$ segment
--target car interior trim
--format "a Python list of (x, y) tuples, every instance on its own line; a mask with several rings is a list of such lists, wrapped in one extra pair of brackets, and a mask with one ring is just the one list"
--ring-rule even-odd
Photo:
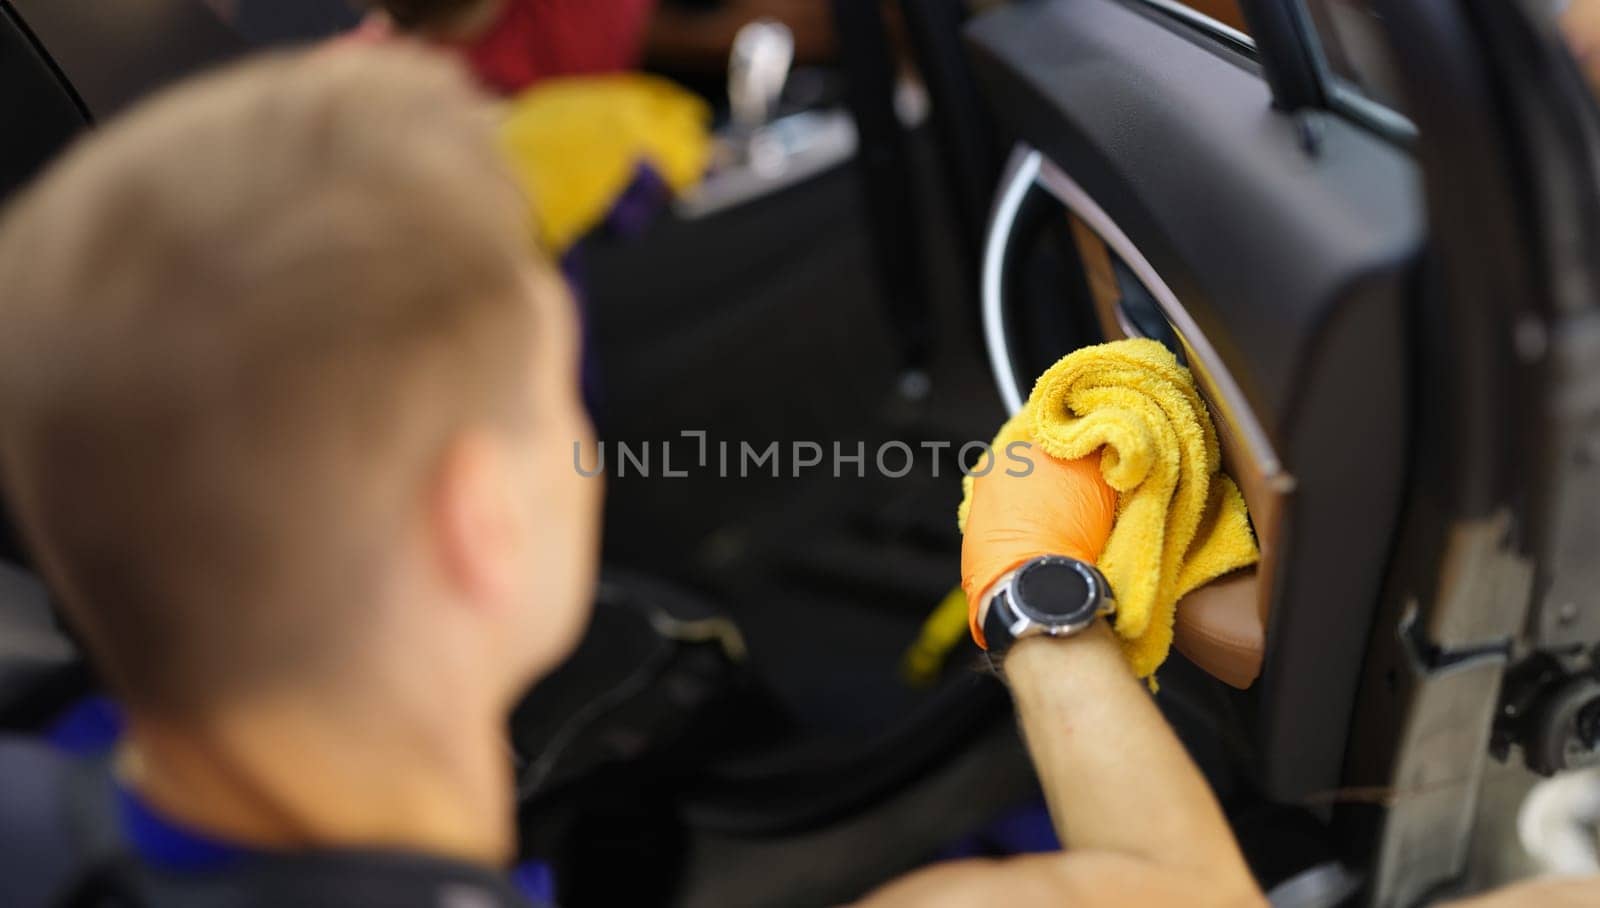
[(1135, 0), (1140, 4), (1153, 8), (1164, 15), (1226, 43), (1233, 49), (1252, 57), (1258, 53), (1254, 39), (1249, 35), (1176, 0)]
[[(1005, 328), (1005, 308), (1002, 290), (1002, 272), (1011, 231), (1027, 193), (1036, 186), (1046, 190), (1093, 230), (1150, 291), (1185, 346), (1190, 365), (1202, 382), (1213, 387), (1220, 416), (1238, 432), (1255, 467), (1277, 493), (1288, 493), (1294, 484), (1238, 384), (1197, 324), (1148, 260), (1102, 208), (1071, 177), (1036, 150), (1019, 143), (1003, 179), (985, 248), (982, 291), (984, 333), (995, 381), (1009, 414), (1022, 409), (1021, 383), (1015, 372)], [(1130, 325), (1123, 325), (1131, 335), (1137, 333)]]
[(1270, 487), (1281, 493), (1292, 489), (1292, 480), (1286, 472), (1263, 427), (1248, 404), (1243, 392), (1217, 352), (1171, 289), (1128, 237), (1082, 187), (1055, 164), (1041, 157), (1037, 182), (1097, 234), (1135, 275), (1156, 300), (1184, 346), (1190, 367), (1203, 386), (1208, 385), (1214, 390), (1213, 401), (1220, 411), (1219, 416), (1237, 432), (1258, 472), (1268, 478)]
[(1035, 187), (1043, 157), (1037, 150), (1019, 144), (1008, 163), (1001, 185), (985, 244), (982, 274), (982, 318), (987, 349), (996, 385), (1009, 415), (1021, 410), (1023, 402), (1006, 335), (1002, 281), (1007, 250), (1020, 210), (1029, 192)]

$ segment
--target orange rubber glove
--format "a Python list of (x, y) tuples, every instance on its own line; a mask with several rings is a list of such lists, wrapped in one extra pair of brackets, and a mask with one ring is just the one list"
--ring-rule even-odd
[(1027, 476), (1013, 476), (1007, 472), (1020, 472), (1025, 468), (1008, 456), (984, 475), (972, 477), (973, 486), (965, 522), (961, 564), (962, 586), (968, 600), (970, 632), (980, 647), (987, 648), (979, 618), (980, 599), (1000, 577), (1038, 555), (1066, 555), (1092, 564), (1099, 558), (1112, 529), (1117, 501), (1116, 494), (1102, 478), (1099, 453), (1072, 461), (1056, 460), (1034, 445), (1024, 455), (1034, 466)]

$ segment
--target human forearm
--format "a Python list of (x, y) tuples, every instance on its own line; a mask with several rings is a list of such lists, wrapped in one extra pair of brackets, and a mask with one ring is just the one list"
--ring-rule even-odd
[(1108, 625), (1102, 622), (1081, 635), (1066, 639), (1033, 638), (1019, 642), (1006, 657), (1005, 668), (1026, 737), (1057, 830), (1066, 849), (1118, 852), (1160, 865), (1191, 871), (1224, 885), (1254, 886), (1230, 829), (1207, 784), (1160, 713), (1147, 689), (1134, 678)]
[[(1060, 895), (1069, 892), (1083, 904), (1170, 904), (1157, 890), (1186, 893), (1181, 903), (1195, 905), (1258, 905), (1262, 899), (1208, 785), (1133, 672), (1110, 624), (1092, 616), (1107, 605), (1102, 577), (1064, 565), (1081, 579), (1074, 585), (1063, 571), (1062, 556), (1092, 565), (1099, 559), (1113, 530), (1119, 502), (1104, 474), (1099, 452), (1071, 461), (1036, 455), (1031, 472), (988, 471), (972, 480), (965, 511), (962, 574), (974, 639), (1003, 659), (1032, 758), (1066, 852), (1026, 863), (1029, 879)], [(995, 440), (999, 450), (1027, 440), (1028, 421), (1012, 419)], [(995, 641), (984, 631), (992, 596), (1007, 589), (1004, 619), (994, 625)], [(1084, 902), (1085, 893), (1104, 891), (1104, 900)], [(985, 875), (968, 867), (967, 879)]]

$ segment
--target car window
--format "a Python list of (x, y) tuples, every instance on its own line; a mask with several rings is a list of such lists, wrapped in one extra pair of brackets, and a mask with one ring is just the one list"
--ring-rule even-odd
[(1338, 87), (1359, 92), (1362, 96), (1397, 112), (1403, 112), (1397, 78), (1380, 14), (1372, 8), (1371, 0), (1305, 0), (1329, 67)]
[(1407, 142), (1415, 138), (1416, 128), (1408, 117), (1384, 21), (1371, 0), (1304, 0), (1301, 9), (1315, 35), (1323, 60), (1324, 90), (1329, 108), (1395, 141)]
[[(1407, 140), (1415, 136), (1415, 127), (1405, 115), (1383, 22), (1370, 0), (1303, 0), (1281, 0), (1303, 11), (1326, 59), (1325, 80), (1329, 107), (1393, 139)], [(1226, 41), (1254, 56), (1254, 36), (1237, 0), (1136, 0)], [(1583, 0), (1599, 7), (1600, 0)]]

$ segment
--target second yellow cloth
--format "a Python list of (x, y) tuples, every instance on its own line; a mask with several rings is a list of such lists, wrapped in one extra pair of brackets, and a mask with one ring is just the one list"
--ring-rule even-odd
[(679, 193), (701, 180), (711, 159), (710, 109), (701, 99), (666, 79), (635, 73), (568, 77), (544, 80), (511, 101), (501, 128), (501, 142), (512, 168), (530, 199), (543, 246), (558, 255), (603, 220), (634, 178), (640, 163), (648, 163), (671, 189)]
[(1254, 564), (1260, 556), (1240, 489), (1221, 469), (1220, 447), (1209, 413), (1189, 373), (1164, 346), (1152, 340), (1134, 339), (1092, 346), (1070, 353), (1039, 377), (1024, 408), (1002, 429), (995, 447), (1022, 436), (1048, 455), (1072, 460), (1102, 450), (1101, 474), (1118, 494), (1117, 518), (1098, 566), (1107, 578), (1117, 601), (1116, 629), (1135, 674), (1146, 679), (1165, 661), (1171, 647), (1177, 601), (1187, 593), (1229, 572)]

